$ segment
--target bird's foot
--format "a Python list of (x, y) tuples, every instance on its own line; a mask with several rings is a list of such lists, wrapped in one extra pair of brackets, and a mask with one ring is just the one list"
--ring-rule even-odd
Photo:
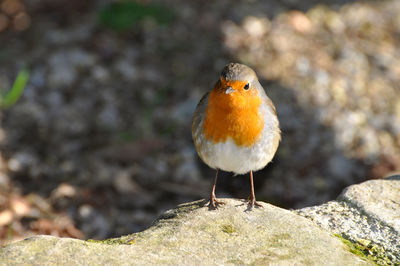
[(249, 196), (248, 201), (249, 207), (251, 210), (254, 206), (258, 208), (260, 207), (262, 208), (263, 206), (259, 203), (257, 202), (255, 197)]
[(225, 203), (216, 199), (216, 197), (212, 195), (210, 198), (210, 201), (208, 206), (213, 209), (215, 210), (216, 209), (221, 205), (225, 205)]

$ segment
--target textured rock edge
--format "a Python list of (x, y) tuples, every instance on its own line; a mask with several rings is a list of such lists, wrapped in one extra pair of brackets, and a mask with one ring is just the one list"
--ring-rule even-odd
[[(351, 253), (347, 247), (328, 232), (316, 226), (313, 222), (290, 211), (262, 202), (263, 208), (257, 208), (250, 211), (246, 201), (234, 199), (222, 199), (226, 204), (218, 211), (208, 211), (204, 200), (183, 204), (166, 212), (146, 230), (141, 232), (119, 238), (100, 241), (86, 241), (48, 236), (38, 236), (14, 243), (0, 251), (0, 257), (5, 260), (6, 265), (21, 265), (25, 264), (48, 265), (80, 265), (84, 260), (87, 265), (109, 264), (124, 265), (131, 265), (136, 263), (145, 264), (191, 265), (230, 264), (264, 265), (268, 262), (290, 265), (297, 263), (308, 265), (312, 264), (331, 265), (333, 256), (344, 265), (369, 265), (373, 263)], [(255, 224), (262, 231), (254, 231)], [(242, 241), (246, 241), (247, 245), (241, 246)], [(238, 247), (243, 251), (238, 253)], [(132, 250), (131, 245), (137, 247)], [(192, 241), (197, 238), (201, 241)], [(180, 243), (186, 243), (180, 247)]]
[[(368, 196), (364, 202), (348, 196), (352, 193), (345, 193), (352, 187), (359, 186), (364, 188), (368, 188), (380, 198), (380, 194), (375, 192), (374, 185), (379, 185), (378, 183), (363, 187), (364, 183), (346, 188), (337, 199), (318, 206), (309, 207), (291, 211), (310, 220), (324, 230), (332, 233), (346, 244), (350, 252), (362, 258), (380, 265), (400, 265), (400, 231), (397, 225), (392, 223), (394, 217), (396, 217), (397, 209), (389, 208), (389, 211), (394, 211), (392, 219), (387, 222), (383, 221), (370, 207), (375, 205), (373, 201), (370, 205)], [(90, 242), (103, 245), (105, 249), (108, 245), (122, 245), (124, 246), (134, 244), (137, 238), (142, 236), (148, 229), (152, 230), (165, 224), (174, 223), (175, 218), (184, 214), (187, 215), (200, 206), (204, 206), (205, 200), (183, 204), (174, 209), (167, 211), (154, 221), (152, 225), (145, 231), (112, 239), (82, 241), (84, 246)], [(395, 193), (399, 188), (400, 176), (386, 178), (390, 181), (394, 179)], [(394, 197), (393, 202), (398, 200), (397, 194), (386, 196), (382, 195), (384, 200)], [(26, 240), (31, 241), (40, 241), (41, 237), (37, 236)], [(22, 241), (13, 244), (21, 244)], [(46, 237), (49, 238), (56, 239), (55, 237)], [(370, 182), (380, 182), (378, 181), (367, 181)], [(389, 183), (382, 183), (383, 186)], [(364, 191), (360, 188), (360, 192)]]
[[(348, 187), (339, 195), (337, 199), (321, 205), (304, 208), (292, 211), (314, 222), (323, 229), (331, 232), (345, 243), (353, 253), (369, 259), (379, 265), (400, 265), (400, 232), (384, 221), (377, 215), (368, 211), (359, 204), (353, 201), (346, 194)], [(400, 175), (384, 178), (387, 180), (393, 180), (400, 183)], [(364, 184), (362, 183), (354, 186), (358, 186)]]

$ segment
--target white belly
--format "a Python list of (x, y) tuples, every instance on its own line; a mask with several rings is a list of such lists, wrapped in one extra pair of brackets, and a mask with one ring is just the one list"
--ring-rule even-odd
[(201, 131), (202, 124), (201, 122), (197, 131), (194, 138), (199, 155), (204, 162), (210, 167), (238, 174), (242, 174), (262, 169), (271, 161), (277, 149), (279, 141), (279, 125), (276, 117), (271, 114), (269, 110), (263, 112), (265, 119), (264, 126), (260, 137), (253, 146), (249, 147), (237, 146), (232, 139), (228, 139), (226, 142), (214, 143), (203, 138)]

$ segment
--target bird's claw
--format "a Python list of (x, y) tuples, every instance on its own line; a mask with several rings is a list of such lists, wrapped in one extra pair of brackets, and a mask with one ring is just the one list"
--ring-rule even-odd
[(225, 203), (221, 201), (218, 201), (215, 197), (211, 197), (210, 200), (209, 204), (208, 206), (213, 209), (215, 210), (216, 209), (221, 205), (225, 205)]
[(249, 196), (248, 201), (249, 207), (252, 208), (255, 206), (255, 207), (259, 208), (262, 207), (260, 208), (264, 207), (259, 203), (256, 201), (255, 197)]

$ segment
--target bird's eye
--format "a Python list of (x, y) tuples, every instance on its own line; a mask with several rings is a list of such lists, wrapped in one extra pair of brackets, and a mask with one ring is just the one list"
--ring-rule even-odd
[(244, 90), (248, 90), (250, 87), (248, 82), (244, 87)]

